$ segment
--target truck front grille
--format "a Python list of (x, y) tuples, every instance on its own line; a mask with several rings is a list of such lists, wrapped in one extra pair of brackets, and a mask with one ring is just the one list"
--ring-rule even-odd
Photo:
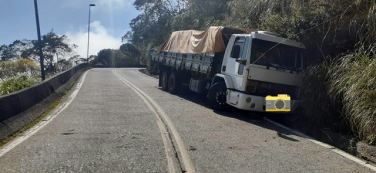
[(292, 99), (299, 99), (299, 88), (295, 86), (280, 84), (265, 82), (261, 81), (249, 80), (248, 79), (246, 89), (246, 93), (259, 96), (268, 96), (266, 95), (276, 96), (279, 94), (288, 94), (291, 98)]

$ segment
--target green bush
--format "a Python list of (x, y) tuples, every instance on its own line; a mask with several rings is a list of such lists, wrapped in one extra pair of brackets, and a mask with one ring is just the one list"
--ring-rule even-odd
[(29, 77), (29, 76), (25, 74), (22, 74), (17, 76), (9, 78), (1, 83), (0, 84), (0, 95), (6, 95), (11, 93), (14, 92), (33, 86), (39, 83), (39, 82), (37, 79)]
[(12, 61), (4, 61), (0, 62), (0, 78), (1, 80), (5, 80), (10, 77), (15, 76), (20, 73), (26, 73), (31, 76), (34, 77), (36, 77), (40, 75), (40, 67), (32, 61), (28, 59), (18, 59), (18, 60), (14, 62)]

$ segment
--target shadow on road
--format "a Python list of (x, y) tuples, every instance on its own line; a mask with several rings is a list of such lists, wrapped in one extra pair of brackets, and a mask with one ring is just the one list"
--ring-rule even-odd
[[(327, 143), (350, 153), (356, 156), (356, 144), (353, 140), (349, 140), (346, 135), (342, 135), (328, 131), (324, 129), (319, 129), (314, 127), (313, 124), (306, 120), (298, 114), (272, 113), (260, 112), (256, 112), (240, 110), (235, 108), (231, 108), (227, 111), (218, 111), (213, 109), (206, 100), (206, 96), (197, 94), (187, 89), (176, 95), (188, 101), (198, 104), (212, 110), (219, 115), (240, 120), (263, 128), (275, 131), (280, 138), (291, 141), (295, 142), (299, 142), (299, 140), (292, 138), (299, 135), (268, 122), (264, 119), (266, 118), (283, 125), (308, 135), (322, 142)], [(305, 138), (303, 135), (299, 137)], [(166, 94), (170, 94), (167, 91)]]
[[(287, 140), (295, 142), (299, 142), (299, 140), (293, 138), (288, 136), (289, 135), (296, 135), (289, 131), (279, 127), (266, 121), (265, 118), (268, 118), (278, 116), (286, 116), (286, 114), (283, 115), (279, 114), (268, 113), (256, 112), (246, 111), (238, 109), (232, 107), (225, 111), (221, 111), (215, 110), (210, 106), (206, 99), (206, 96), (204, 95), (197, 94), (187, 89), (184, 89), (183, 91), (175, 95), (177, 96), (188, 101), (198, 104), (212, 110), (217, 114), (223, 116), (236, 119), (255, 125), (271, 130), (275, 131), (279, 137), (280, 137)], [(170, 94), (167, 91), (166, 94)], [(162, 88), (157, 88), (160, 89)]]

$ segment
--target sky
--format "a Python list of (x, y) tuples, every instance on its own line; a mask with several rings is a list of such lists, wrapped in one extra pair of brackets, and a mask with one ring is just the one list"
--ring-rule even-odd
[[(121, 38), (126, 32), (131, 30), (129, 24), (131, 20), (142, 12), (137, 11), (133, 5), (134, 0), (37, 0), (38, 7), (41, 35), (47, 34), (52, 29), (56, 34), (68, 36), (70, 43), (78, 45), (76, 53), (86, 58), (87, 54), (88, 25), (89, 11), (89, 4), (95, 4), (95, 6), (90, 8), (91, 13), (90, 28), (90, 46), (89, 55), (96, 55), (101, 50), (107, 48), (118, 49), (122, 43)], [(16, 40), (28, 39), (33, 40), (37, 40), (37, 31), (35, 15), (34, 0), (0, 0), (0, 45), (9, 44)]]

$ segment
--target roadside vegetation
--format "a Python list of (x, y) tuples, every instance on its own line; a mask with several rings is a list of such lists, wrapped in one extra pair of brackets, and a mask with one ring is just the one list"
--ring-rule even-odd
[(361, 139), (365, 139), (370, 144), (375, 144), (376, 140), (376, 65), (376, 47), (372, 47), (368, 48), (362, 47), (351, 53), (345, 55), (336, 63), (332, 65), (328, 73), (329, 81), (330, 81), (328, 93), (332, 101), (338, 105), (337, 108), (340, 108), (342, 117), (346, 120), (352, 131), (356, 133)]
[(35, 85), (39, 83), (40, 81), (39, 77), (40, 75), (40, 70), (38, 65), (37, 65), (32, 61), (28, 59), (19, 59), (15, 62), (11, 61), (6, 61), (0, 62), (0, 80), (1, 78), (0, 87), (0, 95), (6, 95)]
[(19, 75), (9, 78), (0, 84), (0, 95), (6, 95), (23, 89), (26, 88), (33, 86), (39, 83), (39, 80), (35, 78), (29, 77), (28, 75), (23, 74)]
[[(41, 70), (39, 64), (40, 59), (38, 51), (38, 44), (37, 40), (17, 40), (8, 45), (0, 45), (0, 96), (9, 94), (35, 85), (41, 82), (40, 72)], [(62, 36), (55, 34), (52, 30), (50, 32), (42, 36), (42, 47), (46, 76), (49, 77), (68, 69), (84, 61), (85, 60), (78, 55), (74, 54), (74, 49), (78, 47), (73, 44), (69, 44), (67, 36), (63, 35)]]
[(130, 22), (131, 30), (124, 35), (123, 40), (140, 50), (141, 62), (147, 63), (150, 49), (163, 43), (172, 31), (189, 29), (204, 30), (211, 26), (220, 25), (230, 27), (247, 28), (271, 31), (281, 34), (285, 37), (298, 40), (304, 43), (307, 48), (305, 55), (307, 62), (306, 73), (301, 93), (304, 106), (299, 115), (304, 117), (316, 128), (322, 128), (334, 130), (339, 129), (349, 132), (360, 140), (366, 141), (370, 144), (376, 144), (376, 99), (375, 82), (376, 70), (375, 65), (376, 35), (376, 7), (375, 0), (279, 0), (194, 0), (135, 0), (134, 7), (143, 12)]
[(97, 56), (93, 56), (90, 60), (90, 64), (106, 67), (121, 67), (139, 65), (140, 63), (139, 59), (141, 55), (140, 51), (132, 44), (126, 43), (120, 46), (119, 49), (104, 49), (99, 52)]

